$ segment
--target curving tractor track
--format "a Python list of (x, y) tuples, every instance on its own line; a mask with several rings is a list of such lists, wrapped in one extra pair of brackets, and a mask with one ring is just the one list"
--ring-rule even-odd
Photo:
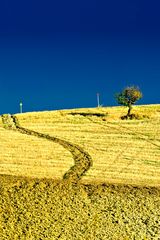
[(56, 137), (51, 136), (47, 134), (40, 133), (35, 131), (24, 128), (20, 126), (18, 120), (16, 116), (8, 114), (4, 114), (6, 115), (2, 115), (2, 120), (4, 128), (20, 132), (20, 133), (35, 136), (41, 138), (46, 139), (55, 143), (57, 143), (64, 147), (66, 149), (72, 154), (74, 161), (74, 165), (64, 174), (63, 179), (67, 179), (73, 182), (75, 182), (79, 181), (82, 177), (89, 169), (92, 165), (92, 159), (90, 155), (82, 148), (65, 140), (60, 139)]

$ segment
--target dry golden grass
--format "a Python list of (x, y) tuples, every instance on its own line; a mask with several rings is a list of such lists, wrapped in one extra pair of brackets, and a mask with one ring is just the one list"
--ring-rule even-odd
[[(142, 120), (120, 120), (120, 116), (125, 115), (127, 110), (125, 107), (114, 107), (86, 109), (78, 109), (58, 111), (42, 112), (35, 112), (16, 115), (19, 121), (21, 126), (33, 130), (63, 139), (80, 146), (91, 155), (93, 162), (93, 166), (86, 174), (81, 181), (86, 183), (91, 182), (100, 182), (117, 183), (141, 185), (160, 186), (160, 105), (149, 105), (147, 106), (135, 106), (133, 112), (139, 114), (148, 116), (149, 118), (142, 116)], [(74, 163), (71, 154), (61, 146), (43, 139), (39, 139), (33, 136), (27, 136), (20, 133), (4, 129), (0, 122), (0, 172), (3, 174), (17, 175), (43, 178), (44, 177), (61, 179), (63, 175)]]
[(0, 128), (0, 139), (1, 143), (0, 148), (0, 170), (1, 174), (15, 175), (20, 176), (37, 177), (44, 178), (42, 177), (55, 178), (62, 178), (67, 169), (69, 169), (73, 165), (72, 154), (66, 150), (58, 144), (50, 142), (46, 140), (41, 140), (33, 136), (24, 135), (15, 131), (7, 130)]
[(33, 113), (17, 114), (21, 126), (33, 130), (54, 136), (80, 146), (90, 154), (93, 160), (93, 165), (82, 179), (76, 183), (68, 180), (61, 180), (63, 175), (74, 163), (71, 153), (58, 144), (45, 139), (23, 134), (17, 131), (4, 129), (0, 118), (0, 192), (0, 239), (5, 240), (37, 240), (41, 239), (82, 240), (147, 240), (151, 239), (158, 240), (160, 235), (160, 187), (160, 142), (160, 104), (151, 106), (135, 106), (134, 113), (143, 115), (141, 120), (120, 120), (120, 116), (126, 114), (126, 109), (122, 107), (91, 109), (81, 109)]

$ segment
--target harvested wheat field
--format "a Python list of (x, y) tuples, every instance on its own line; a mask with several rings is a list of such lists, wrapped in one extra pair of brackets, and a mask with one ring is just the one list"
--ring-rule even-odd
[(87, 239), (138, 239), (160, 239), (160, 111), (160, 105), (147, 105), (145, 106), (134, 106), (133, 111), (137, 117), (131, 120), (120, 120), (126, 113), (126, 107), (117, 107), (65, 110), (38, 112), (2, 116), (0, 120), (0, 181), (0, 222), (0, 239)]

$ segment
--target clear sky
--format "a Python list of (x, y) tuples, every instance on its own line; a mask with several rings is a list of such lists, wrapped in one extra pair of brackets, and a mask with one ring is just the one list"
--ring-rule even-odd
[(96, 98), (96, 92), (100, 93), (100, 103), (106, 106), (117, 105), (114, 96), (115, 92), (121, 91), (125, 86), (134, 85), (139, 86), (143, 93), (144, 97), (138, 104), (149, 104), (160, 103), (160, 1), (158, 0), (109, 0), (56, 0), (6, 0), (0, 2), (0, 84), (1, 88), (0, 97), (0, 114), (5, 113), (17, 113), (19, 110), (19, 103), (22, 99), (24, 111), (33, 111), (59, 109), (86, 107), (94, 107), (97, 105)]

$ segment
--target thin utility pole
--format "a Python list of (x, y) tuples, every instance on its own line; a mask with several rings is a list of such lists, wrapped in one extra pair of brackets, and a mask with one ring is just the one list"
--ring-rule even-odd
[(100, 95), (101, 94), (97, 93), (97, 107), (100, 107)]
[(20, 105), (20, 113), (22, 113), (23, 104), (21, 100)]

